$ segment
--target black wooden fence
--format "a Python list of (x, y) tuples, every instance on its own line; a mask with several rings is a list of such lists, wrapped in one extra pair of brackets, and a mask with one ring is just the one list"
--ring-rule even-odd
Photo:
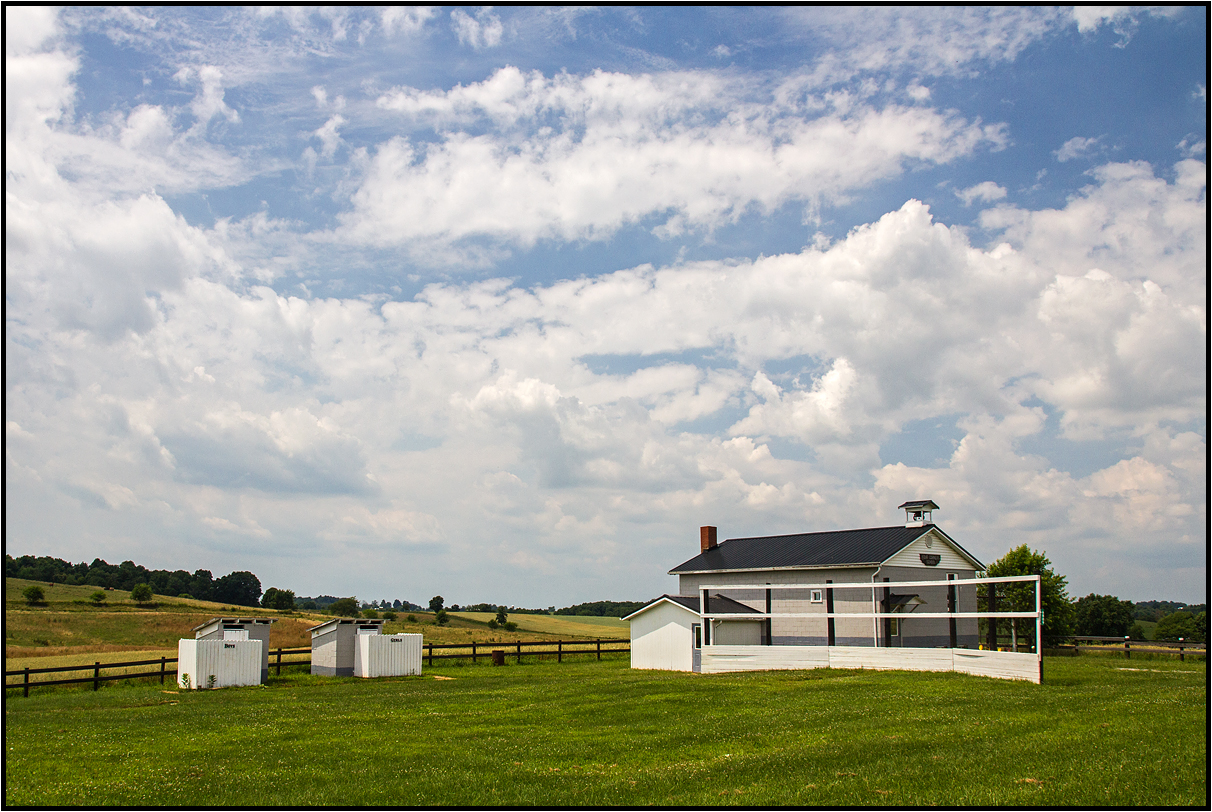
[(1189, 654), (1206, 657), (1207, 649), (1206, 644), (1187, 641), (1181, 638), (1177, 641), (1134, 641), (1127, 637), (1107, 636), (1086, 636), (1073, 635), (1064, 637), (1053, 637), (1045, 638), (1045, 654), (1076, 654), (1083, 652), (1123, 653), (1126, 658), (1130, 659), (1133, 653), (1146, 653), (1177, 654), (1180, 661), (1185, 661), (1185, 657)]
[[(176, 677), (178, 657), (161, 657), (157, 659), (109, 663), (96, 662), (90, 665), (63, 666), (44, 668), (24, 668), (5, 672), (5, 689), (21, 689), (26, 698), (31, 688), (76, 684), (92, 684), (94, 690), (99, 690), (101, 682), (129, 679), (158, 679), (163, 685), (166, 677)], [(554, 657), (560, 664), (567, 655), (595, 655), (599, 661), (603, 655), (630, 652), (630, 641), (626, 639), (597, 639), (593, 640), (521, 641), (510, 643), (488, 643), (424, 644), (423, 656), (432, 668), (434, 660), (455, 659), (471, 659), (473, 664), (482, 658), (492, 658), (493, 652), (507, 652), (521, 663), (524, 649), (528, 657), (542, 659)], [(280, 676), (283, 666), (310, 665), (311, 648), (279, 648), (269, 650), (270, 667)], [(91, 676), (60, 679), (29, 679), (37, 675), (92, 671)], [(159, 668), (142, 671), (102, 674), (104, 670), (136, 668), (149, 665)], [(16, 682), (9, 682), (10, 677), (22, 678)], [(448, 652), (434, 654), (435, 650)]]

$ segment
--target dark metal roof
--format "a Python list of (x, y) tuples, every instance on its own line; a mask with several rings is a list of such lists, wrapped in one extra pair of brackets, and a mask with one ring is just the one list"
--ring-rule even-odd
[(908, 501), (898, 506), (898, 509), (906, 508), (915, 509), (927, 509), (934, 510), (941, 509), (932, 500), (922, 500)]
[(729, 539), (670, 570), (670, 574), (720, 571), (879, 565), (925, 533), (936, 530), (967, 557), (984, 569), (977, 560), (934, 525), (927, 524), (919, 527), (901, 526), (794, 534), (777, 536)]
[[(757, 613), (755, 609), (727, 597), (716, 594), (709, 594), (709, 605), (712, 610), (728, 613)], [(700, 599), (698, 595), (690, 596), (681, 596), (665, 595), (664, 597), (677, 603), (697, 613), (699, 609)]]
[[(758, 613), (753, 608), (729, 598), (712, 593), (709, 597), (710, 609), (728, 614), (733, 613)], [(691, 596), (671, 595), (665, 594), (656, 599), (622, 619), (626, 620), (639, 614), (662, 600), (669, 600), (693, 612), (698, 613), (700, 600), (698, 595)]]

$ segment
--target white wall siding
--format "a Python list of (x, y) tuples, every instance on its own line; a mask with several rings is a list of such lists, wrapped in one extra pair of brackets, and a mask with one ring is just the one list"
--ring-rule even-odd
[(713, 673), (756, 670), (794, 670), (826, 667), (856, 669), (926, 671), (956, 671), (979, 676), (1040, 682), (1039, 660), (1037, 654), (955, 649), (917, 649), (829, 646), (707, 646), (702, 650), (702, 673)]
[[(963, 556), (940, 534), (932, 530), (912, 542), (885, 562), (885, 566), (912, 567), (940, 571), (948, 570), (973, 572), (973, 563)], [(920, 554), (934, 554), (940, 556), (940, 563), (934, 566), (927, 566), (920, 560)], [(931, 546), (927, 547), (927, 540), (931, 541)]]
[(994, 651), (972, 650), (953, 650), (955, 663), (953, 670), (975, 675), (1007, 679), (1018, 679), (1040, 683), (1040, 663), (1037, 654)]
[(354, 676), (374, 678), (375, 677), (415, 675), (421, 674), (422, 656), (422, 634), (381, 635), (376, 633), (357, 635), (356, 642), (354, 668)]
[(191, 690), (211, 687), (210, 678), (214, 677), (213, 688), (255, 685), (261, 684), (262, 644), (261, 640), (181, 639), (178, 646), (178, 684), (183, 688), (187, 676)]
[(692, 671), (693, 624), (698, 622), (697, 615), (684, 608), (664, 601), (630, 620), (631, 645), (631, 667), (638, 669), (651, 669), (685, 671)]
[(718, 673), (760, 670), (794, 670), (829, 667), (829, 648), (821, 646), (712, 646), (703, 650), (702, 673)]

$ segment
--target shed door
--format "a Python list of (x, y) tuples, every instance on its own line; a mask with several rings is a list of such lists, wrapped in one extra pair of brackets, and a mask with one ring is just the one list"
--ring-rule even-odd
[(702, 624), (692, 624), (692, 671), (696, 673), (701, 673)]

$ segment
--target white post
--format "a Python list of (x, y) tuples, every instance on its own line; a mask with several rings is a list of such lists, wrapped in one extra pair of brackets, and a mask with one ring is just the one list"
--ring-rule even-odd
[(1036, 586), (1036, 641), (1037, 657), (1042, 664), (1042, 579), (1037, 575)]
[(877, 576), (873, 575), (872, 591), (871, 596), (872, 596), (873, 648), (878, 648), (879, 644), (878, 640), (879, 638), (878, 634), (879, 618), (875, 616), (877, 609), (876, 596), (878, 588), (874, 579)]

